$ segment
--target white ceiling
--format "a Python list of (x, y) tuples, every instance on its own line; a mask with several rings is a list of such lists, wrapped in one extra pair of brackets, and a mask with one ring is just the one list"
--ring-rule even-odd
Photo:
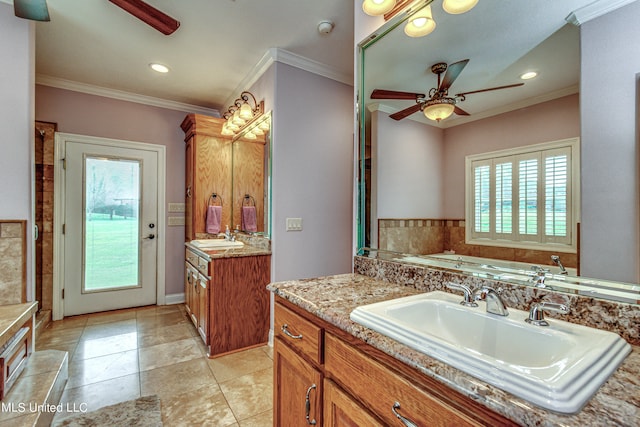
[[(36, 23), (36, 72), (39, 80), (54, 84), (69, 81), (153, 97), (225, 111), (227, 102), (236, 98), (245, 87), (241, 85), (270, 48), (278, 48), (323, 64), (337, 74), (351, 79), (353, 66), (353, 3), (343, 0), (147, 0), (148, 3), (178, 20), (182, 24), (174, 34), (165, 36), (106, 0), (47, 0), (51, 21)], [(330, 20), (336, 25), (329, 35), (320, 34), (316, 29), (321, 20)], [(172, 70), (166, 75), (155, 73), (147, 65), (153, 62), (163, 63)]]

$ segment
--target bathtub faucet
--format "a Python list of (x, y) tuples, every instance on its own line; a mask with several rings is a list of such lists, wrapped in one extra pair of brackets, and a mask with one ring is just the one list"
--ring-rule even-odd
[(551, 260), (560, 267), (560, 274), (567, 275), (568, 273), (568, 272), (563, 265), (560, 260), (560, 257), (556, 255), (551, 255)]

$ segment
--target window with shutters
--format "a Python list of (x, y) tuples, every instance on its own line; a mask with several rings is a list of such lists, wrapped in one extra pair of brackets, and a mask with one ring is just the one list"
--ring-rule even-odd
[(472, 244), (538, 249), (549, 249), (549, 245), (560, 247), (565, 251), (576, 251), (577, 223), (579, 219), (579, 138), (564, 140), (476, 155), (466, 156), (466, 242)]

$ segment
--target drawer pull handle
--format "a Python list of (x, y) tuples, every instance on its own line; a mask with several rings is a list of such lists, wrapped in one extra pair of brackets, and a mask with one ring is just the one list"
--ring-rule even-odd
[(402, 422), (404, 426), (409, 427), (418, 427), (417, 424), (416, 424), (407, 418), (404, 417), (397, 412), (397, 409), (400, 409), (400, 404), (399, 402), (395, 402), (392, 407), (392, 411), (395, 416)]
[(312, 384), (308, 389), (306, 393), (305, 403), (305, 407), (306, 419), (308, 425), (316, 425), (316, 422), (317, 423), (315, 419), (310, 419), (310, 394), (312, 390), (316, 389), (316, 385)]
[(304, 337), (300, 334), (301, 335), (294, 335), (289, 332), (288, 328), (288, 324), (283, 324), (283, 325), (281, 328), (282, 332), (289, 337), (293, 339), (301, 339)]

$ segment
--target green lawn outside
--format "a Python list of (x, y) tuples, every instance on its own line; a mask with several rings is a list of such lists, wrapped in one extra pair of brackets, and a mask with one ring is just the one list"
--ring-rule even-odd
[(85, 290), (95, 290), (104, 288), (138, 286), (138, 259), (139, 241), (138, 222), (136, 218), (130, 218), (124, 219), (119, 216), (114, 216), (111, 220), (107, 214), (91, 214), (90, 221), (88, 216), (85, 225), (86, 236), (85, 247)]

